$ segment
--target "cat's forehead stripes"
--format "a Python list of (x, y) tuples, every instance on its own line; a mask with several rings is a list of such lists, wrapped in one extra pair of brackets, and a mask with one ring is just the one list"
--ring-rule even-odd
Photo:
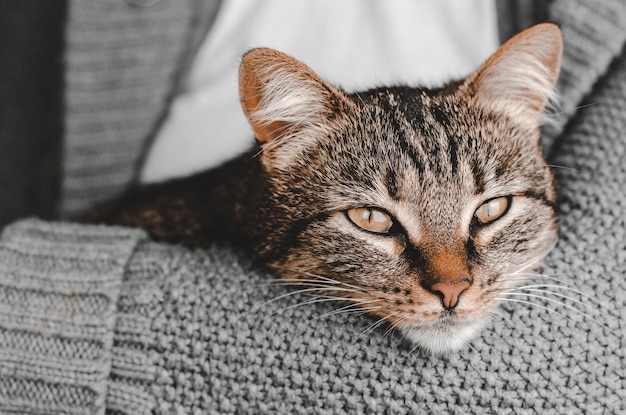
[[(491, 122), (488, 114), (473, 114), (458, 104), (450, 104), (441, 99), (406, 88), (400, 92), (390, 91), (363, 94), (358, 98), (360, 112), (327, 141), (322, 138), (317, 146), (309, 148), (304, 154), (307, 168), (317, 177), (313, 182), (325, 183), (318, 191), (325, 196), (327, 209), (343, 209), (360, 205), (378, 206), (395, 215), (413, 244), (422, 241), (427, 232), (439, 234), (441, 238), (468, 237), (469, 222), (474, 211), (486, 198), (512, 194), (526, 195), (530, 188), (544, 189), (550, 172), (541, 168), (535, 178), (529, 173), (533, 168), (533, 157), (541, 157), (528, 152), (521, 139), (507, 141), (510, 135), (520, 134), (504, 124)], [(548, 201), (553, 197), (538, 190), (533, 195), (534, 199)], [(472, 123), (472, 117), (483, 116)], [(480, 121), (481, 127), (474, 125)]]
[(392, 156), (405, 163), (399, 163), (387, 172), (386, 182), (391, 184), (391, 195), (396, 197), (413, 170), (412, 186), (421, 182), (420, 188), (430, 188), (434, 185), (461, 185), (463, 190), (471, 190), (475, 194), (484, 194), (495, 182), (510, 186), (521, 176), (525, 176), (524, 180), (530, 180), (534, 186), (544, 183), (549, 174), (542, 166), (542, 158), (531, 137), (527, 137), (528, 133), (515, 125), (505, 122), (501, 114), (494, 114), (488, 111), (476, 111), (476, 106), (466, 105), (456, 97), (445, 95), (437, 96), (436, 92), (406, 88), (376, 90), (360, 98), (361, 102), (367, 103), (368, 120), (373, 120), (373, 124), (361, 140), (378, 140)]
[(422, 191), (435, 185), (441, 186), (458, 184), (460, 179), (461, 184), (467, 188), (482, 187), (483, 178), (475, 179), (472, 173), (478, 171), (477, 163), (471, 160), (472, 153), (469, 141), (457, 127), (452, 128), (451, 114), (440, 105), (433, 103), (431, 97), (419, 91), (399, 88), (395, 91), (379, 91), (367, 97), (370, 104), (366, 110), (369, 114), (366, 119), (375, 120), (361, 140), (368, 141), (378, 141), (380, 146), (385, 147), (387, 153), (392, 153), (391, 159), (396, 163), (385, 171), (385, 182), (389, 184), (390, 196), (397, 199), (401, 198), (404, 189), (407, 185), (413, 187), (418, 186)]

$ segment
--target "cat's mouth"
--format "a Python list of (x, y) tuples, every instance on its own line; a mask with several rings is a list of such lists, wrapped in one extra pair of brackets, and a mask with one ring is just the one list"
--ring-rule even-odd
[[(417, 284), (400, 286), (385, 286), (377, 290), (341, 280), (338, 275), (333, 278), (313, 273), (275, 267), (280, 270), (292, 272), (292, 274), (283, 274), (281, 281), (291, 284), (305, 286), (300, 292), (313, 293), (317, 296), (322, 296), (323, 301), (332, 300), (350, 303), (339, 307), (339, 311), (361, 309), (379, 319), (372, 327), (377, 327), (386, 321), (399, 332), (416, 348), (420, 348), (429, 353), (441, 355), (455, 352), (462, 348), (485, 326), (492, 309), (498, 303), (490, 300), (492, 292), (486, 293), (475, 284), (465, 288), (458, 297), (453, 306), (446, 306), (445, 296), (423, 290)], [(300, 278), (303, 273), (305, 278)]]
[(445, 315), (438, 323), (418, 324), (406, 324), (399, 328), (403, 335), (415, 345), (433, 354), (446, 354), (454, 352), (464, 347), (470, 339), (474, 337), (482, 328), (485, 324), (485, 319), (461, 320), (451, 315)]
[(446, 309), (437, 304), (421, 304), (410, 308), (401, 306), (395, 309), (385, 308), (371, 313), (388, 322), (397, 330), (416, 348), (420, 348), (432, 354), (446, 354), (454, 352), (464, 347), (468, 341), (477, 335), (484, 326), (490, 314), (483, 309), (479, 311), (474, 308), (465, 307), (452, 309)]

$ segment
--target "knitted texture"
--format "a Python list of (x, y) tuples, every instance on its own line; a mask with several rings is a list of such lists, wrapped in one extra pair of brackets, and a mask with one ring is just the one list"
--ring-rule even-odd
[(66, 83), (67, 87), (66, 133), (61, 213), (65, 218), (79, 215), (99, 202), (116, 197), (136, 180), (138, 166), (149, 140), (159, 125), (193, 49), (197, 31), (204, 33), (208, 19), (197, 17), (195, 13), (206, 13), (206, 7), (219, 2), (163, 0), (145, 3), (150, 7), (135, 6), (142, 1), (100, 0), (96, 1), (71, 1), (69, 10)]
[[(594, 2), (592, 15), (584, 2), (556, 1), (551, 9), (563, 24), (567, 42), (562, 85), (563, 106), (578, 105), (585, 94), (592, 105), (578, 110), (555, 144), (551, 161), (560, 180), (561, 240), (549, 257), (543, 273), (550, 278), (536, 278), (532, 283), (564, 287), (535, 287), (555, 292), (527, 291), (530, 295), (510, 298), (532, 303), (504, 302), (496, 315), (466, 349), (449, 356), (431, 357), (416, 350), (371, 317), (334, 312), (343, 305), (330, 302), (312, 302), (310, 297), (278, 284), (227, 246), (199, 252), (145, 241), (143, 233), (125, 229), (25, 221), (6, 228), (0, 240), (0, 413), (50, 414), (61, 413), (159, 414), (182, 413), (340, 413), (626, 414), (626, 195), (626, 57), (599, 59), (604, 48), (595, 49), (587, 43), (619, 36), (623, 28), (618, 11), (623, 3), (612, 0)], [(587, 51), (586, 61), (576, 61), (576, 50)], [(566, 22), (578, 21), (576, 31), (565, 29)]]
[(67, 414), (104, 413), (108, 382), (112, 360), (111, 355), (118, 297), (126, 262), (144, 232), (115, 228), (90, 228), (67, 224), (57, 226), (34, 220), (10, 226), (4, 230), (0, 247), (0, 413)]

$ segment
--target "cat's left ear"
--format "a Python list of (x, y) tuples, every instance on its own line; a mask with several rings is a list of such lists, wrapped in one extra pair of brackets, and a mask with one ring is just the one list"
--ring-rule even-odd
[(263, 159), (266, 167), (274, 167), (269, 165), (279, 161), (281, 154), (269, 153), (289, 153), (289, 150), (275, 151), (287, 143), (303, 146), (318, 138), (329, 124), (329, 120), (341, 112), (342, 107), (349, 105), (349, 101), (344, 92), (330, 85), (305, 64), (290, 56), (272, 49), (258, 48), (250, 51), (244, 55), (239, 72), (239, 86), (242, 109), (254, 131), (257, 140), (264, 150)]
[(543, 121), (545, 108), (556, 98), (555, 86), (559, 75), (563, 46), (561, 31), (557, 25), (549, 23), (542, 23), (534, 26), (516, 35), (499, 48), (483, 65), (463, 82), (460, 89), (476, 99), (482, 104), (507, 113), (513, 118), (532, 128), (539, 128)]

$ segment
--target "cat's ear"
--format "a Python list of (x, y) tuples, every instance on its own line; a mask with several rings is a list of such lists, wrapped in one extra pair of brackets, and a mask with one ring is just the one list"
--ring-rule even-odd
[(330, 118), (338, 112), (347, 101), (345, 93), (327, 83), (309, 67), (292, 57), (272, 49), (258, 48), (250, 51), (244, 55), (239, 72), (239, 83), (240, 99), (243, 110), (260, 144), (268, 148), (277, 146), (295, 136), (306, 140), (307, 134), (298, 134), (305, 130), (319, 130), (324, 128)]
[(507, 113), (512, 117), (532, 128), (538, 128), (544, 120), (544, 111), (556, 98), (555, 86), (559, 75), (563, 45), (561, 32), (557, 24), (543, 23), (534, 26), (516, 35), (499, 48), (483, 65), (463, 82), (461, 89), (482, 103)]

